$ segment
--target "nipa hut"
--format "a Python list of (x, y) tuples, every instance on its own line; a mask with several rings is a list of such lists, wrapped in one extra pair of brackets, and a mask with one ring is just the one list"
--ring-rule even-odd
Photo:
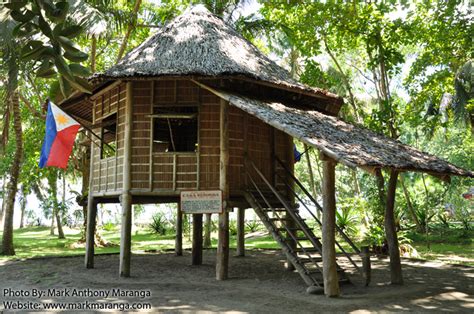
[[(231, 27), (202, 7), (194, 7), (172, 21), (127, 55), (116, 65), (102, 73), (96, 73), (89, 79), (95, 88), (92, 95), (76, 94), (62, 102), (61, 107), (73, 116), (88, 124), (94, 132), (101, 135), (101, 145), (91, 144), (91, 175), (88, 208), (86, 267), (93, 268), (95, 223), (98, 203), (120, 202), (123, 206), (120, 257), (120, 276), (129, 276), (131, 257), (131, 204), (180, 202), (181, 191), (222, 191), (223, 207), (219, 214), (219, 239), (215, 276), (220, 280), (227, 278), (229, 254), (228, 210), (238, 207), (238, 251), (243, 255), (243, 222), (245, 208), (253, 208), (288, 257), (289, 267), (294, 266), (308, 286), (338, 287), (338, 282), (346, 279), (344, 272), (336, 263), (334, 245), (341, 247), (335, 240), (335, 232), (339, 231), (355, 252), (360, 251), (335, 224), (334, 165), (339, 162), (353, 168), (357, 167), (378, 175), (381, 169), (396, 171), (422, 171), (446, 179), (450, 176), (473, 176), (472, 172), (457, 167), (443, 160), (366, 129), (346, 123), (336, 117), (343, 103), (341, 98), (329, 92), (301, 84), (291, 78), (289, 73), (269, 59)], [(293, 167), (294, 161), (293, 142), (295, 138), (319, 150), (324, 160), (324, 211), (294, 176)], [(199, 264), (202, 259), (202, 212), (193, 215), (193, 264)], [(296, 208), (300, 198), (295, 188), (301, 189), (324, 214), (322, 223), (308, 208)], [(323, 228), (322, 243), (302, 218), (301, 210), (307, 210)], [(178, 211), (176, 251), (181, 254), (182, 212)]]

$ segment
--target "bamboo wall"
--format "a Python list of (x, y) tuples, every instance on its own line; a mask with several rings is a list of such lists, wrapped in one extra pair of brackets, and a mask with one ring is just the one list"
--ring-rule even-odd
[[(220, 124), (219, 120), (220, 98), (187, 80), (163, 80), (147, 81), (133, 81), (132, 153), (131, 170), (132, 192), (146, 192), (150, 194), (156, 193), (160, 195), (177, 195), (180, 190), (190, 190), (195, 189), (206, 190), (219, 188), (219, 180)], [(229, 144), (230, 148), (229, 173), (231, 194), (236, 194), (246, 189), (247, 181), (245, 175), (245, 156), (251, 159), (269, 180), (273, 181), (284, 191), (283, 184), (276, 174), (281, 172), (272, 158), (273, 153), (286, 162), (291, 161), (292, 147), (290, 137), (231, 105), (229, 113)], [(95, 98), (94, 117), (94, 125), (110, 114), (117, 112), (117, 156), (101, 160), (99, 147), (94, 147), (92, 184), (94, 193), (98, 195), (120, 195), (122, 186), (124, 121), (126, 89), (124, 83)], [(198, 106), (198, 146), (196, 152), (175, 153), (171, 152), (153, 152), (153, 129), (152, 116), (156, 110), (167, 108), (187, 107), (188, 106)], [(100, 128), (95, 128), (95, 132), (100, 135)]]

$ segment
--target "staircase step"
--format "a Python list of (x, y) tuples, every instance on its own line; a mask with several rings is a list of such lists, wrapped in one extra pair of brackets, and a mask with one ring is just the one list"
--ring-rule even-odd
[(303, 241), (308, 240), (309, 242), (309, 238), (305, 237), (295, 237), (295, 239), (294, 239), (290, 237), (288, 238), (287, 238), (282, 239), (286, 242), (291, 242), (295, 240), (298, 241)]
[(288, 217), (280, 217), (276, 218), (269, 218), (270, 221), (293, 221), (293, 219)]
[(284, 208), (272, 208), (274, 209), (268, 208), (263, 208), (261, 209), (265, 212), (274, 212), (272, 211), (279, 212), (286, 212), (286, 209)]
[(278, 227), (280, 228), (275, 228), (279, 231), (284, 231), (286, 232), (287, 230), (292, 231), (302, 231), (302, 229), (298, 227), (290, 228)]
[(304, 252), (302, 248), (297, 248), (293, 250), (297, 253), (301, 253), (305, 254), (305, 252), (309, 253), (313, 253), (315, 252), (320, 253), (320, 252), (317, 248), (311, 247), (307, 247), (309, 248), (304, 248)]
[(307, 258), (302, 258), (298, 257), (298, 261), (303, 264), (315, 262), (322, 262), (322, 257), (318, 256), (320, 257), (315, 256), (317, 257)]

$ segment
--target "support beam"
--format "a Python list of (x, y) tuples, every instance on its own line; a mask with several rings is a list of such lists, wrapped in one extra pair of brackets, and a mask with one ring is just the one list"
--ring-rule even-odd
[(203, 244), (204, 248), (210, 248), (212, 247), (211, 238), (212, 220), (212, 214), (209, 213), (204, 216), (206, 217), (204, 229), (205, 229), (204, 236), (204, 242)]
[(229, 251), (229, 215), (228, 211), (229, 189), (229, 184), (227, 176), (229, 160), (229, 131), (228, 127), (229, 113), (229, 103), (221, 98), (220, 103), (220, 176), (219, 185), (223, 195), (223, 211), (219, 215), (218, 246), (217, 251), (216, 274), (216, 280), (226, 280), (228, 277)]
[(180, 207), (180, 203), (178, 202), (177, 210), (176, 229), (175, 248), (175, 252), (176, 256), (182, 256), (183, 254), (182, 244), (183, 234), (183, 214)]
[(131, 151), (132, 129), (132, 116), (133, 94), (133, 83), (129, 81), (126, 85), (127, 90), (126, 95), (125, 124), (124, 131), (124, 148), (123, 171), (123, 188), (121, 198), (122, 209), (121, 230), (120, 255), (120, 265), (119, 272), (121, 277), (130, 277), (131, 243), (132, 210), (132, 197), (130, 192), (131, 188)]
[(192, 265), (202, 265), (203, 242), (203, 233), (202, 235), (203, 227), (203, 214), (193, 214), (193, 227), (192, 250)]
[(94, 255), (95, 233), (96, 224), (97, 208), (97, 204), (93, 196), (93, 192), (92, 185), (93, 181), (91, 177), (94, 172), (94, 143), (91, 143), (90, 154), (89, 177), (88, 192), (87, 215), (86, 235), (85, 260), (85, 264), (86, 268), (94, 268)]
[(388, 245), (390, 260), (391, 284), (403, 284), (402, 270), (401, 267), (400, 254), (397, 233), (395, 225), (394, 209), (395, 203), (396, 189), (398, 173), (396, 170), (391, 170), (390, 175), (387, 192), (385, 215), (385, 229), (386, 237)]
[[(294, 173), (295, 158), (294, 153), (294, 142), (293, 137), (287, 135), (288, 144), (287, 151), (288, 166), (291, 172)], [(287, 196), (293, 209), (296, 205), (295, 198), (291, 190), (294, 190), (294, 180), (288, 180), (289, 186), (287, 192)], [(296, 224), (292, 217), (289, 213), (286, 213), (285, 216), (287, 227), (291, 229), (296, 227)], [(294, 271), (295, 267), (290, 259), (288, 257), (284, 268), (288, 271)], [(289, 240), (287, 243), (293, 251), (297, 248), (297, 243), (293, 240)], [(287, 238), (291, 238), (290, 234), (287, 231), (286, 236)]]
[(245, 208), (239, 207), (237, 211), (237, 243), (236, 256), (243, 257), (245, 256)]
[(336, 210), (335, 187), (335, 171), (336, 161), (321, 153), (321, 158), (323, 161), (323, 206), (322, 233), (323, 272), (324, 288), (324, 292), (327, 297), (337, 297), (340, 293), (336, 262), (335, 239), (335, 214)]
[(85, 264), (86, 268), (94, 268), (94, 255), (95, 233), (96, 226), (97, 208), (97, 204), (96, 200), (92, 196), (91, 190), (89, 192), (88, 202), (87, 219), (86, 241), (86, 245)]

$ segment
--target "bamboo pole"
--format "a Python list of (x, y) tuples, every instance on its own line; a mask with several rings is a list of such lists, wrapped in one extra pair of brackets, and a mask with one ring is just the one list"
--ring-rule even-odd
[(245, 208), (241, 207), (239, 207), (237, 213), (237, 245), (236, 256), (243, 257), (245, 256)]
[(175, 253), (178, 257), (183, 255), (182, 245), (183, 227), (183, 214), (180, 207), (181, 207), (180, 203), (178, 201), (177, 211), (176, 228), (175, 249)]
[(203, 214), (193, 214), (193, 227), (192, 250), (192, 265), (200, 265), (202, 264), (203, 242), (202, 232), (203, 228)]
[(229, 216), (228, 212), (229, 184), (227, 174), (229, 159), (229, 132), (228, 125), (229, 113), (228, 115), (229, 107), (228, 102), (221, 98), (220, 103), (220, 176), (219, 183), (223, 196), (223, 207), (222, 211), (219, 215), (218, 247), (217, 250), (216, 275), (216, 280), (226, 280), (228, 277), (229, 249)]
[[(94, 268), (94, 246), (95, 234), (96, 222), (97, 208), (97, 204), (93, 197), (93, 178), (89, 177), (87, 212), (86, 240), (86, 244), (85, 251), (86, 249), (85, 260), (85, 264), (86, 268)], [(94, 166), (94, 162), (95, 152), (94, 145), (91, 140), (90, 157), (90, 176), (93, 176)]]
[(336, 209), (335, 188), (335, 171), (336, 161), (321, 153), (321, 158), (323, 161), (323, 208), (322, 234), (323, 272), (324, 288), (324, 292), (327, 297), (336, 297), (340, 295), (336, 261), (335, 242), (335, 213)]
[(132, 198), (130, 193), (131, 187), (131, 151), (132, 129), (132, 116), (133, 94), (133, 82), (127, 82), (127, 94), (125, 116), (124, 148), (123, 169), (123, 188), (121, 197), (122, 209), (121, 235), (120, 252), (120, 276), (125, 277), (130, 277), (131, 244), (132, 209)]

